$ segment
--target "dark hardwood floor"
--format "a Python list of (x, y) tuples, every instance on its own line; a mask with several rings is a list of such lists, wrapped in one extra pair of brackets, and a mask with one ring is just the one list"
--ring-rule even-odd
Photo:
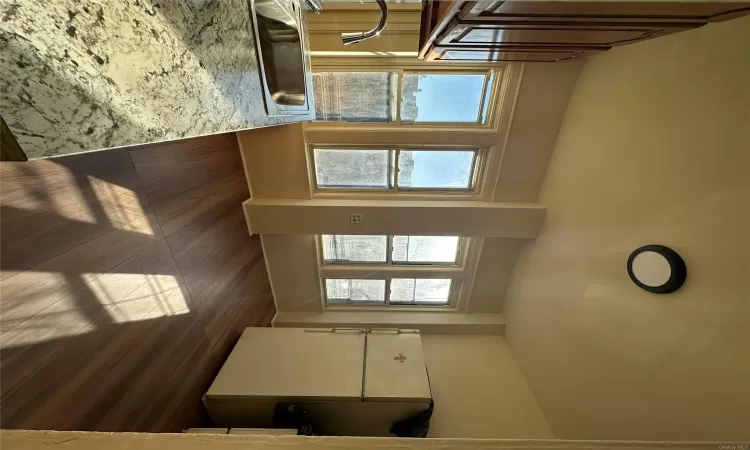
[(249, 196), (235, 135), (229, 134), (37, 161), (0, 163), (0, 427), (7, 428), (78, 430), (175, 432), (191, 426), (209, 425), (199, 401), (245, 326), (269, 326), (275, 310), (259, 239), (249, 236), (240, 204)]

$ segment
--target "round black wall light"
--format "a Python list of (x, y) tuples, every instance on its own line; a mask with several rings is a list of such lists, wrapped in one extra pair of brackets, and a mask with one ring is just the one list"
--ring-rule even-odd
[(676, 252), (669, 248), (661, 245), (646, 245), (632, 252), (627, 261), (627, 271), (632, 281), (641, 288), (649, 292), (660, 294), (672, 293), (679, 289), (685, 282), (687, 275), (687, 270), (684, 261)]

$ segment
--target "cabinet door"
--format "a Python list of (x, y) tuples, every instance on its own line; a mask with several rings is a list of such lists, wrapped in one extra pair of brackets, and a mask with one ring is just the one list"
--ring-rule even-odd
[(435, 47), (427, 58), (428, 61), (459, 61), (482, 62), (521, 61), (532, 62), (555, 62), (569, 60), (591, 55), (606, 49), (602, 48), (573, 49), (567, 48), (539, 48), (518, 46), (516, 47), (502, 47), (481, 49), (456, 47)]
[(247, 398), (272, 397), (278, 399), (289, 398), (311, 400), (324, 399), (347, 400), (361, 400), (365, 337), (363, 331), (347, 331), (311, 330), (288, 328), (247, 328), (235, 346), (221, 370), (206, 394), (207, 398), (217, 399), (242, 397)]
[(474, 2), (466, 2), (461, 11), (460, 16), (465, 21), (582, 21), (619, 22), (693, 22), (700, 23), (723, 20), (750, 12), (750, 3), (740, 2), (613, 2), (521, 1), (502, 1), (485, 0)]
[(448, 46), (476, 47), (504, 45), (522, 45), (597, 46), (608, 47), (637, 41), (664, 34), (689, 29), (684, 27), (671, 27), (667, 30), (653, 26), (625, 25), (562, 25), (539, 23), (501, 24), (462, 24), (455, 22), (437, 40), (437, 45)]
[(429, 402), (431, 398), (430, 388), (422, 348), (420, 335), (416, 332), (379, 331), (375, 330), (367, 336), (367, 343), (364, 397), (366, 401), (400, 401)]

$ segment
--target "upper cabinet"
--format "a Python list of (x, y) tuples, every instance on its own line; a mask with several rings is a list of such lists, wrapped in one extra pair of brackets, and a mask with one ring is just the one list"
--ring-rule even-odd
[(462, 20), (479, 22), (530, 21), (556, 22), (561, 21), (572, 22), (692, 22), (703, 23), (713, 21), (719, 21), (747, 13), (750, 8), (750, 3), (728, 2), (608, 2), (524, 1), (486, 1), (462, 2), (460, 14)]
[(750, 3), (694, 2), (671, 3), (663, 2), (583, 2), (497, 1), (486, 0), (475, 2), (427, 2), (423, 9), (420, 56), (429, 60), (478, 61), (518, 61), (555, 62), (578, 58), (606, 50), (613, 46), (627, 44), (668, 34), (699, 27), (711, 21), (720, 21), (750, 13)]

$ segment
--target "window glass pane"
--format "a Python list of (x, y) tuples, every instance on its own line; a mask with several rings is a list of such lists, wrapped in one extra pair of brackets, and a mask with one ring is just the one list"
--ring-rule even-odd
[(435, 263), (452, 264), (456, 262), (457, 253), (459, 241), (459, 237), (455, 236), (394, 236), (393, 241), (392, 260), (396, 263)]
[(316, 120), (329, 121), (379, 122), (387, 122), (391, 120), (391, 90), (393, 73), (387, 72), (315, 72), (313, 78), (316, 116)]
[(401, 121), (428, 122), (477, 122), (479, 113), (480, 102), (485, 79), (485, 74), (404, 74), (402, 80)]
[(336, 304), (353, 302), (370, 303), (384, 303), (385, 297), (385, 288), (386, 284), (385, 280), (338, 279), (326, 279), (326, 295), (328, 303)]
[(391, 304), (398, 303), (424, 303), (445, 305), (449, 303), (449, 299), (451, 284), (451, 279), (391, 279), (390, 300)]
[(318, 188), (389, 188), (389, 150), (337, 150), (315, 149), (314, 154), (317, 183)]
[(387, 262), (387, 236), (359, 235), (323, 235), (322, 238), (324, 260), (328, 261), (351, 262), (359, 262), (363, 263), (374, 262)]
[(474, 151), (417, 151), (403, 150), (399, 152), (398, 171), (398, 187), (416, 188), (470, 188), (472, 164), (476, 154)]
[(492, 87), (494, 79), (494, 73), (489, 75), (489, 79), (485, 93), (483, 103), (481, 122), (483, 124), (487, 123), (490, 99)]

